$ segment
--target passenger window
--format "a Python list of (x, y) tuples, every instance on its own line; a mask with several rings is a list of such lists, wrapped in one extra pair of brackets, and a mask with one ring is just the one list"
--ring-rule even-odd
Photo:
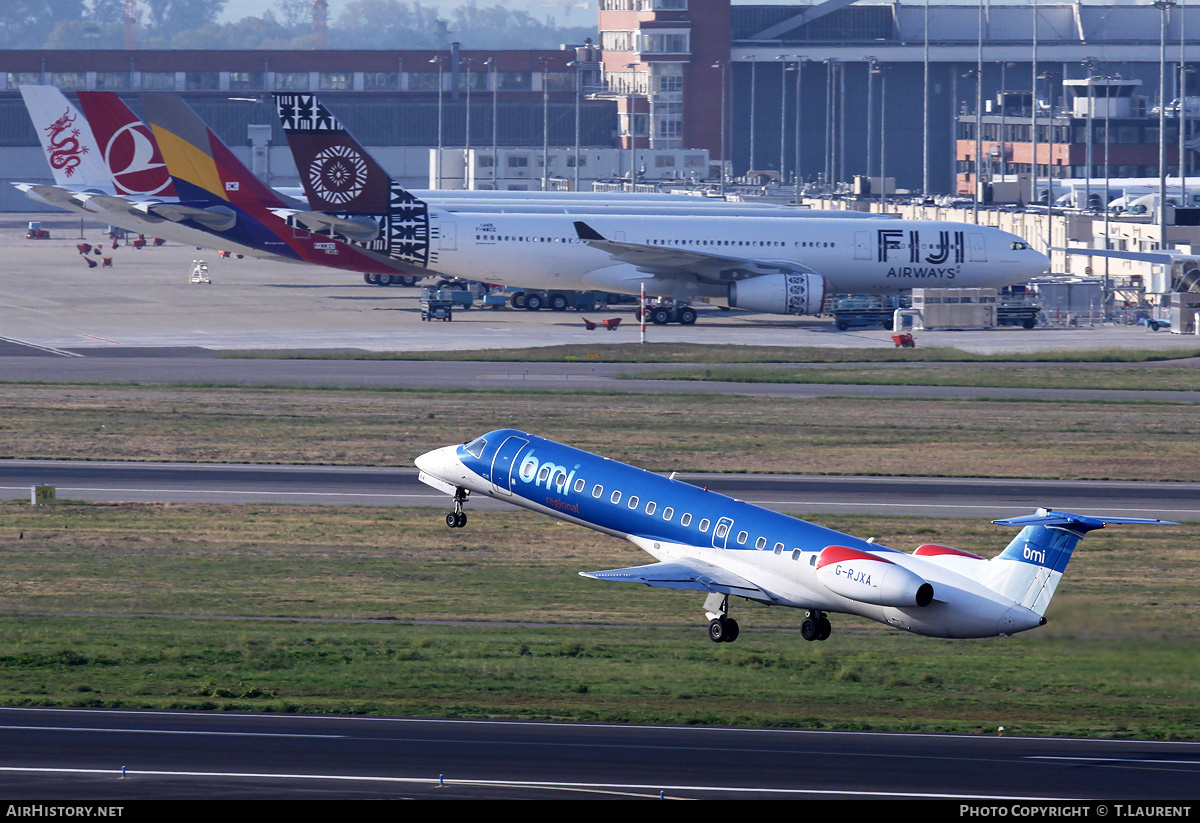
[[(802, 554), (800, 549), (793, 549), (792, 554), (792, 560), (799, 560)], [(816, 555), (814, 554), (811, 561), (810, 560), (810, 565), (815, 565)]]
[(681, 518), (681, 525), (687, 527), (690, 523), (692, 518), (690, 513), (684, 513)]
[(645, 511), (646, 514), (651, 515), (655, 512), (656, 508), (656, 504), (653, 500), (647, 503)]
[(593, 498), (599, 499), (603, 493), (603, 485), (598, 484), (593, 487), (592, 494)]
[(707, 519), (702, 519), (699, 524), (699, 531), (702, 533), (706, 533), (708, 530), (710, 521)]
[(583, 491), (586, 485), (584, 479), (577, 479), (574, 485), (574, 491), (578, 493)]
[(556, 477), (555, 484), (561, 491), (565, 485), (567, 477), (565, 473), (559, 473)]
[(636, 495), (630, 497), (628, 501), (628, 508), (632, 509), (636, 509), (639, 503), (639, 499)]
[(765, 549), (766, 545), (766, 538), (760, 536), (756, 541), (755, 547), (757, 550), (761, 550)]
[(715, 531), (716, 537), (723, 538), (727, 535), (729, 528), (728, 524), (719, 524)]
[(781, 554), (784, 547), (784, 543), (779, 542), (774, 545), (773, 550), (776, 555)]
[(673, 516), (673, 507), (666, 507), (663, 512), (663, 518), (666, 522), (672, 520)]
[(745, 544), (749, 534), (745, 531), (741, 531), (736, 539), (739, 544)]
[(622, 494), (619, 490), (612, 492), (610, 499), (613, 504), (616, 504), (620, 502)]
[(548, 467), (542, 467), (538, 474), (537, 478), (539, 482), (544, 482), (549, 476), (549, 471), (550, 471)]

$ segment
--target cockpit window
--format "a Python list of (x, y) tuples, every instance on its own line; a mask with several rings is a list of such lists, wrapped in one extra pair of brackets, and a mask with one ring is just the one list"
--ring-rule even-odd
[(1030, 248), (1028, 244), (1020, 241), (1015, 241), (1011, 243), (1010, 248), (1013, 250), (1026, 250)]
[(481, 458), (487, 442), (485, 438), (477, 438), (477, 439), (468, 444), (464, 448), (469, 454), (476, 458)]

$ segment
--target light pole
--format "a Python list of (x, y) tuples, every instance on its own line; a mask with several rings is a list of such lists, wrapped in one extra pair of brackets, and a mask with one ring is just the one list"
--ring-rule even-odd
[(542, 183), (541, 190), (547, 192), (549, 179), (548, 160), (548, 103), (549, 99), (548, 78), (548, 59), (540, 56), (537, 61), (542, 67), (543, 127)]
[(492, 186), (492, 190), (496, 190), (498, 185), (497, 178), (497, 171), (498, 157), (497, 144), (498, 126), (497, 122), (498, 106), (498, 76), (496, 68), (496, 59), (489, 55), (484, 64), (489, 67), (489, 80), (492, 86)]
[(750, 115), (749, 134), (749, 171), (754, 171), (756, 165), (755, 161), (756, 157), (755, 150), (755, 118), (756, 88), (756, 55), (752, 54), (749, 56), (751, 63)]
[(726, 165), (727, 161), (726, 154), (727, 148), (726, 144), (727, 132), (726, 118), (727, 114), (727, 105), (726, 101), (727, 85), (726, 69), (729, 64), (725, 61), (717, 61), (711, 68), (719, 68), (721, 72), (721, 135), (720, 142), (721, 148), (720, 161), (720, 177), (719, 190), (720, 194), (724, 199), (726, 180)]
[(1085, 152), (1085, 161), (1087, 169), (1085, 176), (1085, 208), (1091, 209), (1091, 180), (1093, 175), (1094, 163), (1093, 159), (1094, 127), (1094, 85), (1096, 62), (1095, 58), (1090, 57), (1081, 62), (1087, 70), (1088, 93), (1087, 102), (1088, 109), (1087, 114), (1087, 136)]
[(922, 154), (923, 168), (923, 183), (922, 194), (928, 197), (930, 188), (929, 161), (929, 73), (930, 66), (929, 59), (929, 0), (924, 0), (924, 37), (923, 60), (923, 150)]
[(874, 109), (873, 104), (874, 77), (879, 73), (876, 57), (868, 56), (863, 58), (867, 63), (867, 121), (866, 125), (867, 139), (866, 157), (867, 155), (866, 172), (868, 181), (871, 177), (873, 148), (873, 131), (872, 126)]
[(438, 55), (430, 59), (429, 63), (436, 63), (438, 67), (438, 85), (437, 89), (438, 95), (437, 151), (435, 159), (435, 184), (433, 188), (440, 189), (442, 177), (443, 119), (443, 65), (446, 58), (444, 55)]
[(880, 75), (881, 96), (880, 113), (880, 190), (879, 199), (881, 212), (886, 214), (886, 98), (886, 73), (887, 67), (878, 67), (877, 71)]
[(629, 173), (630, 177), (630, 192), (633, 193), (636, 182), (636, 140), (635, 117), (636, 74), (633, 70), (637, 68), (638, 63), (627, 63), (623, 67), (630, 70), (630, 76), (627, 87), (628, 97), (628, 122), (630, 165)]
[(1155, 0), (1154, 5), (1160, 12), (1159, 120), (1159, 221), (1160, 239), (1159, 248), (1166, 249), (1166, 178), (1167, 174), (1166, 159), (1166, 104), (1165, 97), (1166, 85), (1166, 30), (1169, 13), (1175, 5), (1174, 0)]
[(468, 57), (460, 61), (460, 65), (466, 63), (466, 83), (464, 157), (464, 189), (473, 189), (473, 176), (471, 166), (471, 86), (472, 82), (471, 63), (472, 59)]
[(794, 138), (794, 190), (796, 205), (800, 205), (801, 179), (801, 143), (802, 113), (802, 76), (803, 66), (808, 58), (798, 55), (794, 55), (796, 62), (794, 66), (789, 66), (787, 70), (796, 72), (796, 87), (795, 91), (796, 99), (795, 129)]
[(783, 186), (785, 177), (786, 135), (786, 73), (788, 68), (786, 55), (779, 55), (775, 58), (781, 61), (781, 98), (779, 158), (779, 187)]
[(1036, 203), (1038, 199), (1038, 102), (1037, 98), (1038, 78), (1038, 27), (1039, 19), (1038, 0), (1033, 0), (1032, 6), (1033, 16), (1032, 49), (1031, 98), (1031, 127), (1032, 149), (1032, 166), (1030, 202)]
[(976, 138), (975, 142), (976, 154), (975, 195), (973, 199), (973, 222), (978, 225), (978, 202), (983, 193), (982, 180), (982, 159), (983, 155), (982, 142), (982, 85), (984, 22), (984, 0), (978, 0), (978, 25), (976, 83)]
[(574, 173), (573, 190), (578, 192), (580, 184), (579, 162), (580, 156), (580, 123), (581, 115), (580, 108), (581, 104), (580, 61), (576, 60), (568, 63), (568, 67), (574, 67), (575, 112), (574, 157)]

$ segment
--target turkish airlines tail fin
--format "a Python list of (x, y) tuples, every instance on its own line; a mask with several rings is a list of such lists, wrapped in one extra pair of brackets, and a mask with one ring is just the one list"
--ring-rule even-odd
[(56, 183), (61, 186), (96, 187), (109, 189), (112, 185), (102, 150), (87, 120), (57, 87), (42, 85), (20, 85), (20, 91), (51, 168)]
[(160, 150), (150, 128), (113, 92), (90, 92), (82, 91), (77, 93), (81, 108), (103, 152), (103, 160), (117, 194), (165, 197), (175, 197), (175, 190)]
[(1022, 530), (1001, 554), (989, 561), (980, 578), (980, 583), (1040, 615), (1044, 614), (1077, 544), (1088, 532), (1103, 528), (1107, 523), (1132, 524), (1177, 525), (1169, 521), (1150, 519), (1104, 516), (1090, 516), (1039, 509), (1036, 514), (994, 521), (998, 525), (1023, 526)]

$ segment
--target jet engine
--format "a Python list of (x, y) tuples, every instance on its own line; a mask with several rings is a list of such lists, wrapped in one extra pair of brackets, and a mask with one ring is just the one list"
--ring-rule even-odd
[(842, 546), (827, 546), (818, 556), (816, 577), (829, 591), (857, 601), (875, 605), (898, 607), (927, 606), (933, 599), (933, 586), (911, 571), (880, 556)]
[(788, 273), (763, 275), (738, 281), (729, 286), (728, 302), (731, 307), (765, 313), (797, 315), (814, 315), (820, 313), (823, 308), (827, 287), (826, 278), (814, 273)]

